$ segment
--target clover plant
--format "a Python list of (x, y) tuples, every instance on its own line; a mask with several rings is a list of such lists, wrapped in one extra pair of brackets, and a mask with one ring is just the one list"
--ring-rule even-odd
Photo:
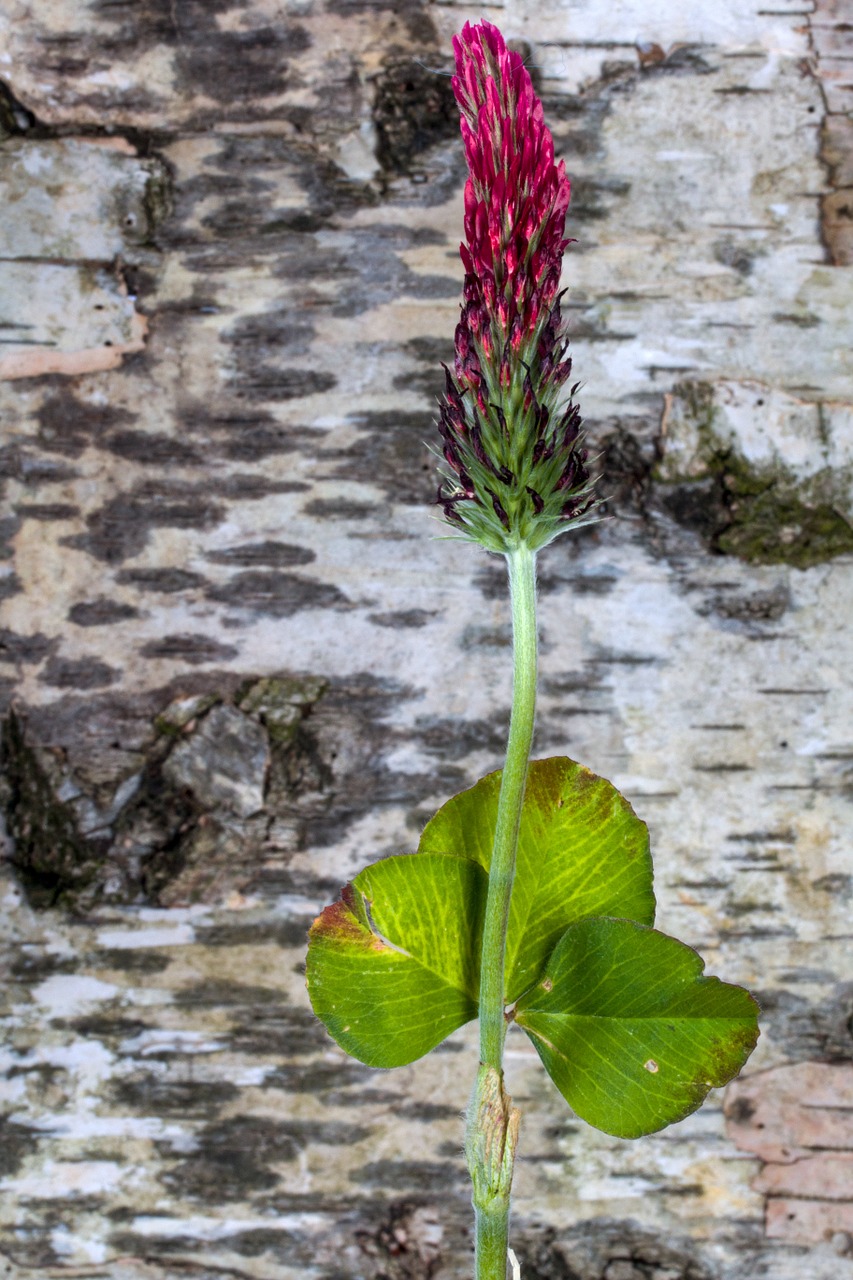
[(416, 1061), (470, 1019), (479, 1018), (480, 1062), (468, 1111), (465, 1147), (476, 1212), (476, 1280), (505, 1280), (510, 1194), (520, 1115), (505, 1090), (502, 1060), (507, 1026), (513, 1021), (528, 1035), (551, 1079), (576, 1115), (607, 1134), (636, 1139), (682, 1119), (739, 1072), (757, 1040), (757, 1006), (747, 991), (703, 974), (703, 961), (690, 947), (654, 929), (653, 871), (647, 828), (612, 784), (565, 757), (530, 762), (537, 680), (536, 557), (543, 546), (598, 516), (571, 375), (559, 290), (570, 185), (525, 66), (494, 25), (482, 20), (455, 37), (456, 73), (453, 79), (469, 173), (465, 190), (464, 297), (437, 427), (444, 445), (438, 501), (455, 534), (506, 558), (513, 623), (513, 700), (504, 767), (448, 801), (427, 824), (416, 853), (385, 858), (363, 869), (313, 923), (306, 978), (314, 1010), (341, 1048), (369, 1066), (390, 1068)]

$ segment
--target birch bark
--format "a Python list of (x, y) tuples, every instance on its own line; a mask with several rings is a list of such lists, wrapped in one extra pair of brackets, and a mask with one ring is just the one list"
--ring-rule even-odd
[[(341, 1057), (311, 1018), (300, 974), (309, 920), (365, 860), (414, 847), (419, 827), (449, 794), (499, 764), (511, 695), (503, 564), (433, 536), (432, 418), (458, 312), (463, 162), (447, 80), (450, 36), (472, 13), (456, 4), (294, 3), (13, 4), (0, 19), (2, 536), (3, 808), (6, 819), (1, 1247), (9, 1277), (419, 1278), (469, 1275), (471, 1242), (460, 1124), (477, 1043), (471, 1026), (422, 1064), (381, 1076)], [(851, 1275), (850, 1082), (849, 885), (853, 422), (851, 348), (849, 31), (841, 8), (674, 3), (519, 5), (489, 15), (526, 48), (574, 185), (566, 279), (581, 400), (614, 518), (540, 556), (543, 688), (536, 752), (572, 755), (622, 788), (653, 831), (661, 928), (696, 944), (714, 970), (761, 993), (764, 1034), (747, 1079), (672, 1130), (633, 1145), (575, 1125), (519, 1035), (506, 1044), (510, 1091), (526, 1112), (513, 1223), (525, 1278), (636, 1280)]]

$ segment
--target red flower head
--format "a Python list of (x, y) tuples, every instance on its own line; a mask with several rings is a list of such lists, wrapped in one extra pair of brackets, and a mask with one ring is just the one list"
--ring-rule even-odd
[(553, 140), (521, 56), (509, 50), (499, 30), (485, 20), (454, 37), (457, 73), (452, 82), (459, 109), (469, 175), (465, 190), (465, 243), (459, 248), (465, 270), (462, 313), (456, 332), (455, 378), (449, 372), (439, 428), (444, 441), (444, 457), (450, 469), (441, 484), (438, 497), (449, 520), (488, 549), (503, 551), (523, 541), (533, 549), (543, 546), (567, 526), (588, 515), (595, 502), (579, 441), (580, 416), (575, 404), (558, 406), (560, 390), (572, 371), (560, 311), (559, 287), (570, 186), (563, 161), (555, 162)]

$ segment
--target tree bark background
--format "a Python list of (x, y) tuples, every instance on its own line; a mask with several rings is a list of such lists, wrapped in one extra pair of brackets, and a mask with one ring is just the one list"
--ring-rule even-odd
[[(413, 848), (421, 825), (444, 798), (500, 763), (509, 704), (509, 620), (501, 565), (442, 535), (433, 519), (433, 416), (459, 306), (463, 161), (448, 79), (450, 35), (479, 11), (419, 0), (9, 0), (0, 19), (0, 384), (3, 562), (4, 1012), (0, 1227), (5, 1276), (99, 1276), (115, 1280), (465, 1277), (470, 1272), (470, 1215), (460, 1129), (477, 1053), (473, 1026), (412, 1068), (380, 1074), (344, 1058), (311, 1017), (301, 977), (307, 925), (364, 862)], [(509, 1039), (509, 1088), (524, 1111), (513, 1237), (525, 1280), (730, 1280), (853, 1275), (851, 992), (849, 973), (853, 487), (851, 13), (840, 3), (522, 1), (486, 11), (526, 53), (574, 186), (565, 281), (583, 407), (612, 519), (548, 549), (541, 563), (543, 694), (536, 753), (572, 755), (623, 788), (652, 831), (661, 927), (698, 946), (714, 972), (755, 989), (764, 1008), (762, 1039), (744, 1078), (679, 1126), (631, 1144), (575, 1124), (520, 1034)]]

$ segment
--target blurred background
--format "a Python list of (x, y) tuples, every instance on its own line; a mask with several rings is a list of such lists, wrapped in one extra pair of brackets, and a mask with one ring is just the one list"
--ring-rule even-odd
[(508, 1040), (509, 1087), (524, 1113), (513, 1236), (525, 1280), (832, 1280), (853, 1275), (853, 1086), (849, 941), (853, 551), (853, 140), (850, 17), (839, 2), (525, 0), (480, 11), (423, 0), (8, 0), (0, 20), (0, 465), (3, 487), (2, 625), (3, 1000), (0, 1249), (3, 1276), (180, 1280), (455, 1280), (471, 1274), (471, 1215), (460, 1128), (476, 1060), (475, 1027), (463, 1028), (424, 1062), (387, 1074), (346, 1059), (310, 1014), (302, 973), (309, 922), (365, 862), (415, 848), (420, 827), (446, 797), (501, 763), (510, 696), (509, 621), (502, 562), (444, 536), (435, 518), (434, 417), (458, 312), (464, 163), (450, 84), (450, 37), (466, 20), (489, 16), (526, 58), (574, 185), (564, 282), (581, 405), (609, 516), (541, 555), (542, 697), (535, 753), (574, 757), (619, 785), (651, 828), (661, 928), (700, 948), (711, 972), (753, 988), (763, 1006), (763, 1035), (744, 1078), (676, 1127), (631, 1144), (576, 1124), (519, 1032)]

